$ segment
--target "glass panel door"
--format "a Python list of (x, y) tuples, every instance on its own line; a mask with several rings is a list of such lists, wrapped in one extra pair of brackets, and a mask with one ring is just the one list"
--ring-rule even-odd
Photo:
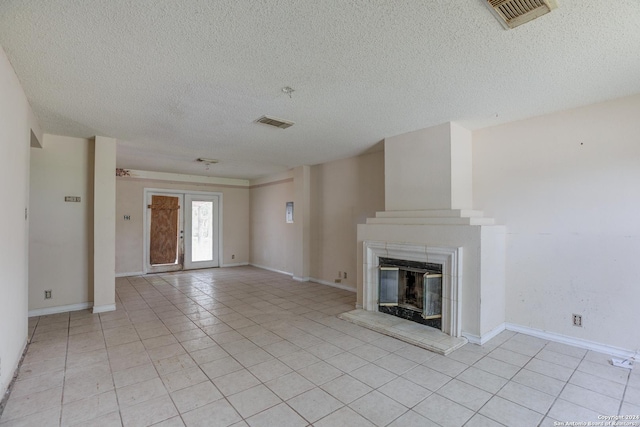
[(206, 268), (219, 266), (218, 251), (218, 236), (219, 226), (218, 207), (219, 203), (218, 196), (202, 196), (186, 194), (185, 199), (186, 208), (185, 217), (185, 269)]
[(442, 317), (442, 274), (434, 274), (426, 273), (424, 276), (424, 304), (423, 319), (434, 319)]
[(397, 306), (398, 302), (399, 294), (398, 290), (399, 286), (399, 268), (395, 267), (380, 267), (379, 282), (379, 306)]

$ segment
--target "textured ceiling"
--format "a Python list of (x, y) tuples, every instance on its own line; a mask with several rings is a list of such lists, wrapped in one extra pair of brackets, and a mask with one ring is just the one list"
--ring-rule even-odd
[[(84, 137), (101, 135), (118, 138), (118, 167), (225, 177), (254, 178), (304, 164), (315, 164), (359, 154), (386, 137), (452, 120), (474, 129), (640, 92), (640, 0), (559, 0), (559, 9), (526, 25), (506, 32), (480, 0), (409, 1), (405, 0), (108, 0), (1, 0), (0, 5), (0, 42), (16, 71), (45, 133)], [(264, 114), (296, 122), (292, 128), (281, 130), (252, 122)], [(221, 162), (208, 168), (194, 161), (197, 157), (218, 158)], [(286, 85), (296, 89), (290, 98), (280, 90)]]

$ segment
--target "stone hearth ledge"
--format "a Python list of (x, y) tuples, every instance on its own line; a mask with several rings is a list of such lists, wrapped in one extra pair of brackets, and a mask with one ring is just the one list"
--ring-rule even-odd
[(469, 342), (463, 337), (452, 337), (434, 328), (404, 319), (377, 312), (357, 309), (337, 315), (339, 318), (405, 342), (442, 355), (447, 355)]

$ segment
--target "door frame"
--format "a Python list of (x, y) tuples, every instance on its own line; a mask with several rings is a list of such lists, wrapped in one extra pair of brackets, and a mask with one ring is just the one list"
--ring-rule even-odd
[[(196, 191), (176, 189), (156, 188), (149, 188), (145, 187), (143, 190), (143, 203), (142, 207), (143, 217), (143, 274), (155, 273), (150, 270), (148, 261), (150, 252), (149, 243), (150, 222), (148, 218), (148, 214), (147, 201), (149, 193), (174, 196), (181, 196), (182, 204), (184, 205), (185, 195), (208, 196), (218, 196), (218, 202), (217, 223), (219, 232), (218, 235), (218, 265), (222, 267), (223, 249), (223, 192), (214, 192)], [(184, 236), (184, 219), (181, 219), (179, 226), (179, 231), (182, 231)], [(185, 207), (181, 205), (181, 209), (180, 217), (184, 218)], [(180, 245), (184, 245), (184, 237), (181, 239)], [(184, 260), (181, 269), (184, 270)], [(182, 249), (182, 255), (184, 255), (184, 249)]]

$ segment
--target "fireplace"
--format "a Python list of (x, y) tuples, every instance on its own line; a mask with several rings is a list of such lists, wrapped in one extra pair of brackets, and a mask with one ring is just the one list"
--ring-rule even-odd
[[(506, 227), (495, 224), (493, 219), (484, 217), (483, 212), (473, 209), (472, 184), (472, 132), (452, 122), (387, 138), (384, 143), (385, 210), (377, 212), (357, 228), (358, 295), (356, 311), (360, 310), (363, 318), (374, 318), (377, 324), (404, 324), (384, 331), (402, 340), (407, 330), (419, 331), (412, 343), (434, 338), (436, 343), (451, 342), (463, 336), (472, 342), (482, 344), (504, 329), (506, 304), (505, 299), (506, 288), (505, 275)], [(419, 324), (385, 314), (380, 311), (423, 322), (439, 320), (441, 333)], [(388, 259), (425, 263), (421, 268), (413, 264), (389, 265)], [(381, 285), (381, 281), (392, 285)]]
[[(382, 268), (398, 268), (398, 276), (412, 277), (408, 281), (426, 280), (429, 285), (439, 291), (439, 296), (428, 295), (429, 299), (426, 307), (423, 287), (416, 293), (423, 292), (421, 305), (413, 303), (418, 298), (414, 297), (405, 300), (403, 308), (422, 323), (431, 320), (430, 325), (453, 337), (461, 337), (460, 301), (461, 287), (462, 248), (434, 247), (423, 245), (377, 241), (364, 241), (363, 310), (379, 312), (386, 312), (384, 308), (380, 311), (380, 307), (390, 307), (390, 311), (401, 311), (393, 306), (384, 304), (394, 294), (393, 287), (381, 286), (381, 279), (393, 283), (389, 276), (393, 277), (394, 270), (382, 270)], [(402, 283), (398, 282), (398, 292), (401, 292)], [(381, 295), (382, 288), (387, 295)], [(432, 319), (424, 319), (422, 314)], [(396, 307), (400, 307), (400, 298)]]
[(442, 268), (441, 264), (436, 264), (386, 258), (381, 258), (379, 270), (379, 298), (378, 311), (389, 314), (439, 329), (441, 329), (442, 320)]

